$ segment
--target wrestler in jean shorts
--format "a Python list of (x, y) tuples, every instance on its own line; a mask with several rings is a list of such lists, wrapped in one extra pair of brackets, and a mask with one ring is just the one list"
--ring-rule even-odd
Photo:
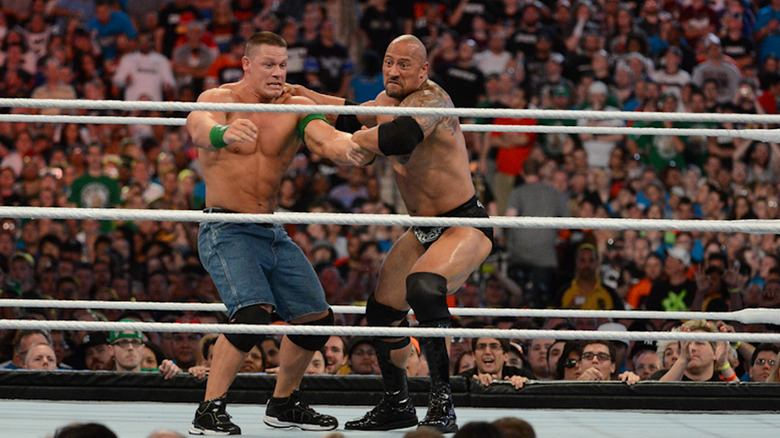
[(202, 222), (198, 234), (199, 255), (201, 262), (210, 275), (231, 318), (239, 308), (261, 304), (270, 304), (285, 322), (307, 315), (324, 312), (329, 309), (323, 289), (313, 268), (301, 249), (296, 245), (279, 224), (230, 223), (222, 222)]

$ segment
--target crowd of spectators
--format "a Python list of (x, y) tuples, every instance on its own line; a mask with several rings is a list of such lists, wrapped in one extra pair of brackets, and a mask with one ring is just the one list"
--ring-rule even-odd
[[(429, 76), (444, 87), (457, 107), (573, 109), (710, 113), (777, 114), (780, 91), (780, 1), (634, 0), (504, 0), (383, 1), (217, 0), (132, 1), (2, 0), (0, 19), (0, 96), (10, 97), (193, 101), (201, 91), (241, 78), (241, 52), (248, 37), (260, 30), (279, 32), (289, 43), (288, 82), (363, 102), (382, 90), (381, 61), (385, 47), (397, 34), (410, 33), (420, 37), (429, 52)], [(492, 215), (597, 217), (699, 220), (780, 218), (780, 147), (774, 142), (694, 136), (497, 133), (466, 133), (475, 187)], [(776, 235), (710, 232), (498, 229), (495, 252), (450, 301), (454, 306), (721, 311), (780, 307), (780, 241)], [(206, 193), (195, 149), (181, 127), (0, 122), (0, 205), (184, 210), (204, 208)], [(20, 220), (0, 218), (0, 298), (33, 298), (216, 303), (218, 295), (197, 257), (197, 223), (156, 221)], [(23, 343), (25, 332), (0, 331), (0, 357), (16, 367), (115, 369), (115, 349), (141, 348), (151, 356), (139, 367), (170, 375), (170, 364), (203, 377), (207, 369), (209, 344), (198, 334), (147, 334), (126, 339), (80, 332), (42, 332)], [(641, 379), (672, 368), (664, 345), (647, 345), (657, 356), (632, 351), (643, 343), (556, 343), (551, 339), (484, 342), (452, 340), (453, 373), (479, 367), (479, 356), (495, 367), (499, 348), (532, 378), (582, 378), (606, 381), (632, 369)], [(281, 185), (277, 212), (405, 213), (386, 160), (361, 169), (338, 166), (301, 149)], [(313, 262), (331, 305), (363, 304), (374, 289), (383, 258), (404, 227), (313, 225), (287, 225), (287, 230)], [(688, 367), (676, 366), (674, 378), (697, 380), (736, 375), (720, 369), (734, 359), (740, 375), (777, 374), (776, 351), (767, 347), (673, 344)], [(223, 315), (0, 307), (2, 318), (221, 322)], [(329, 342), (313, 371), (378, 373), (370, 344), (357, 339)], [(606, 320), (467, 317), (455, 322), (466, 327), (597, 329)], [(717, 322), (686, 328), (676, 321), (613, 321), (628, 330), (778, 331), (770, 324), (732, 325)], [(627, 126), (620, 120), (506, 119), (465, 122), (528, 125)], [(771, 128), (775, 125), (732, 123), (636, 122), (632, 126), (704, 128)], [(274, 370), (274, 338), (248, 356), (247, 371)], [(184, 117), (178, 112), (74, 110), (72, 114)], [(694, 362), (690, 348), (709, 348), (717, 373)], [(9, 108), (10, 114), (64, 114), (68, 110)], [(337, 324), (362, 324), (355, 315), (337, 315)], [(425, 373), (424, 357), (416, 350), (418, 372)], [(510, 373), (511, 384), (522, 387), (521, 374)], [(550, 361), (548, 355), (557, 344), (561, 360)]]

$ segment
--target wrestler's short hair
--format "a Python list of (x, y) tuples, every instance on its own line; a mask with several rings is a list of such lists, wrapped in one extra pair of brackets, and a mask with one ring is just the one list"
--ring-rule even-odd
[(264, 45), (287, 48), (287, 43), (282, 37), (272, 32), (264, 31), (254, 34), (248, 41), (245, 48), (245, 56), (250, 57), (255, 48)]

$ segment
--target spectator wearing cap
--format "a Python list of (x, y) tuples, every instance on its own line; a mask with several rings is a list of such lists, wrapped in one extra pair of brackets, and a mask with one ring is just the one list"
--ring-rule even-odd
[(705, 81), (709, 79), (715, 79), (717, 87), (717, 102), (720, 104), (728, 104), (733, 101), (738, 89), (742, 76), (737, 66), (725, 59), (722, 51), (720, 39), (715, 35), (711, 33), (704, 36), (702, 43), (706, 51), (706, 60), (695, 67), (692, 74), (692, 83), (699, 87), (703, 87)]
[(654, 350), (642, 349), (633, 355), (633, 365), (634, 371), (640, 378), (640, 380), (650, 380), (653, 375), (659, 370), (661, 369), (661, 363), (660, 359)]
[(693, 303), (697, 289), (696, 283), (688, 278), (687, 270), (690, 265), (690, 254), (684, 249), (677, 246), (667, 250), (667, 256), (664, 263), (664, 271), (668, 278), (655, 284), (647, 298), (645, 306), (647, 310), (682, 311), (686, 311), (690, 309)]
[(80, 346), (79, 350), (83, 357), (86, 369), (94, 371), (110, 371), (115, 369), (113, 347), (110, 345), (107, 334), (103, 332), (90, 332), (85, 335)]
[(739, 379), (743, 381), (760, 382), (767, 382), (771, 374), (772, 369), (775, 367), (780, 349), (776, 344), (762, 343), (755, 347), (754, 353), (751, 357), (748, 372)]
[[(141, 331), (125, 330), (127, 331), (111, 331), (108, 339), (113, 351), (115, 370), (119, 372), (143, 372), (160, 371), (166, 380), (171, 378), (181, 371), (172, 361), (166, 359), (161, 362), (159, 367), (151, 368), (145, 368), (141, 366), (145, 355), (145, 349), (143, 335)], [(119, 322), (137, 322), (132, 319), (124, 319)]]
[(662, 68), (655, 69), (650, 75), (653, 81), (659, 85), (661, 93), (673, 93), (681, 97), (683, 87), (690, 83), (692, 79), (690, 73), (681, 69), (683, 54), (681, 48), (674, 46), (669, 46), (662, 58)]
[(525, 382), (534, 378), (533, 373), (527, 370), (506, 364), (508, 352), (510, 348), (508, 339), (503, 339), (487, 337), (475, 338), (471, 339), (472, 349), (472, 353), (476, 363), (475, 367), (460, 373), (460, 375), (470, 380), (474, 379), (484, 386), (490, 386), (492, 383), (500, 381), (508, 381), (517, 389), (522, 388)]
[(138, 50), (123, 56), (112, 79), (113, 84), (117, 87), (124, 90), (124, 99), (128, 101), (144, 100), (163, 101), (166, 96), (171, 96), (176, 83), (172, 72), (170, 60), (155, 51), (153, 47), (153, 36), (149, 33), (143, 33), (138, 36)]
[(376, 375), (381, 374), (379, 367), (375, 349), (370, 338), (358, 337), (351, 341), (348, 351), (347, 362), (349, 369), (348, 374), (365, 375)]
[(407, 376), (429, 376), (428, 364), (424, 356), (422, 355), (419, 343), (416, 337), (411, 337), (410, 340), (412, 346), (411, 353), (406, 366), (407, 372)]
[[(621, 134), (600, 134), (580, 133), (579, 137), (586, 152), (587, 152), (588, 166), (604, 168), (608, 167), (610, 152), (621, 142), (625, 140), (625, 136)], [(584, 105), (583, 109), (594, 111), (619, 111), (619, 109), (613, 106), (608, 104), (609, 92), (607, 85), (599, 80), (591, 83), (588, 89), (588, 102)], [(578, 126), (599, 127), (621, 127), (626, 125), (622, 120), (587, 120), (583, 119), (578, 122)]]
[(535, 96), (543, 102), (545, 96), (551, 95), (553, 90), (563, 87), (569, 94), (571, 98), (571, 91), (575, 89), (575, 85), (573, 81), (563, 76), (566, 63), (565, 57), (560, 52), (552, 52), (545, 63), (543, 73), (537, 77), (529, 77), (532, 84), (532, 89), (537, 90), (539, 94)]
[[(629, 370), (626, 367), (627, 352), (631, 342), (625, 339), (621, 339), (619, 340), (613, 340), (612, 343), (615, 348), (614, 360), (617, 370), (621, 372)], [(624, 324), (613, 322), (610, 322), (599, 325), (596, 331), (628, 332)]]
[(620, 310), (624, 308), (623, 302), (614, 291), (603, 285), (600, 278), (598, 267), (599, 266), (597, 249), (593, 244), (585, 243), (578, 247), (575, 256), (575, 274), (570, 284), (564, 287), (560, 295), (560, 307), (565, 308), (574, 308), (586, 310)]
[(613, 342), (602, 340), (590, 340), (583, 342), (582, 352), (580, 361), (582, 373), (577, 380), (594, 381), (602, 381), (619, 380), (629, 385), (633, 385), (640, 380), (638, 375), (630, 371), (626, 371), (616, 375), (616, 351)]

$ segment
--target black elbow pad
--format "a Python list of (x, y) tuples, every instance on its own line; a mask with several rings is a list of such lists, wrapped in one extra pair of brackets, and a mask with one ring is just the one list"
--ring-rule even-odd
[(403, 155), (409, 155), (414, 149), (424, 138), (424, 134), (421, 128), (415, 119), (410, 116), (400, 116), (390, 122), (386, 122), (379, 125), (378, 130), (378, 147), (384, 156)]
[[(348, 132), (352, 133), (361, 130), (362, 126), (356, 115), (346, 115), (342, 114), (337, 117), (335, 124), (335, 128), (340, 131), (344, 132)], [(345, 99), (344, 106), (351, 105), (360, 105), (356, 102), (352, 101), (348, 99)]]

